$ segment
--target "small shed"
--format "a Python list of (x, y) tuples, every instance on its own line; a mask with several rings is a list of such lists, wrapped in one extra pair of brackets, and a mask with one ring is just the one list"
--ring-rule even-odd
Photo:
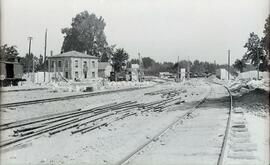
[(98, 58), (94, 56), (83, 53), (82, 53), (75, 51), (71, 51), (67, 52), (52, 56), (48, 57), (48, 61), (49, 71), (51, 73), (53, 73), (51, 78), (59, 79), (64, 78), (62, 79), (72, 80), (70, 79), (77, 80), (85, 80), (95, 78), (97, 78), (98, 74)]
[(99, 62), (98, 65), (98, 77), (105, 78), (111, 77), (110, 76), (110, 72), (112, 72), (112, 65), (108, 62)]

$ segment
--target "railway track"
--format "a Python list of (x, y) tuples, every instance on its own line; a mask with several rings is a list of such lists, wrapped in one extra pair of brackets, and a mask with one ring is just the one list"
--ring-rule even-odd
[(23, 144), (27, 140), (31, 140), (32, 138), (36, 138), (44, 134), (48, 134), (51, 136), (64, 131), (70, 130), (71, 135), (79, 133), (83, 134), (102, 127), (106, 126), (111, 123), (139, 113), (145, 113), (148, 111), (163, 111), (161, 110), (176, 103), (174, 102), (179, 102), (180, 97), (172, 97), (164, 99), (150, 102), (143, 103), (139, 103), (136, 101), (127, 101), (119, 103), (115, 102), (85, 110), (77, 109), (70, 111), (52, 114), (39, 117), (31, 118), (14, 122), (7, 123), (0, 125), (0, 131), (9, 133), (8, 138), (2, 138), (0, 143), (0, 147), (5, 149), (14, 146)]
[(73, 99), (84, 98), (94, 96), (103, 95), (118, 92), (123, 92), (136, 90), (148, 88), (150, 87), (136, 87), (134, 88), (123, 89), (117, 90), (105, 91), (82, 94), (67, 96), (51, 98), (41, 99), (39, 99), (27, 101), (16, 102), (12, 103), (0, 104), (0, 108), (5, 108), (16, 107), (20, 106), (36, 104), (43, 103), (53, 102), (58, 101), (69, 100)]
[[(211, 89), (209, 93), (196, 105), (191, 109), (189, 110), (184, 114), (180, 116), (174, 121), (165, 128), (158, 133), (152, 138), (137, 148), (132, 152), (125, 157), (123, 159), (116, 163), (118, 165), (122, 165), (132, 163), (132, 162), (135, 158), (137, 156), (141, 153), (143, 153), (143, 150), (147, 148), (151, 144), (155, 142), (161, 137), (169, 130), (171, 129), (178, 123), (183, 119), (187, 118), (201, 105), (206, 101), (208, 96), (211, 92), (212, 90), (212, 86)], [(227, 147), (228, 133), (230, 127), (231, 121), (232, 100), (232, 97), (230, 92), (228, 88), (224, 86), (228, 92), (229, 93), (230, 101), (229, 111), (227, 120), (226, 127), (224, 134), (223, 140), (222, 141), (222, 145), (220, 150), (220, 154), (218, 156), (217, 165), (222, 165), (225, 153), (226, 147)]]
[(16, 92), (27, 91), (41, 90), (46, 90), (49, 88), (31, 88), (27, 89), (19, 89), (5, 90), (0, 90), (0, 93)]

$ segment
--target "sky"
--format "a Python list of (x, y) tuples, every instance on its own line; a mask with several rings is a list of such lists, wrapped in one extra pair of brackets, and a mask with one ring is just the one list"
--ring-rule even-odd
[(131, 58), (138, 58), (138, 52), (143, 57), (150, 57), (157, 61), (162, 62), (167, 61), (176, 62), (178, 57), (182, 60), (193, 60), (197, 59), (201, 61), (216, 62), (220, 64), (227, 64), (227, 53), (229, 48), (231, 52), (231, 62), (241, 58), (244, 54), (246, 50), (243, 46), (246, 42), (250, 33), (254, 32), (262, 38), (265, 21), (269, 13), (270, 5), (268, 0), (1, 0), (1, 44), (16, 45), (21, 56), (24, 56), (28, 51), (28, 37), (33, 36), (32, 47), (32, 52), (37, 56), (44, 53), (44, 43), (45, 29), (48, 28), (48, 33), (47, 56), (52, 49), (54, 54), (59, 54), (62, 46), (63, 36), (61, 29), (70, 26), (72, 19), (77, 14), (85, 10), (98, 16), (102, 16), (106, 22), (105, 34), (110, 45), (116, 44), (116, 48), (124, 48), (129, 54)]

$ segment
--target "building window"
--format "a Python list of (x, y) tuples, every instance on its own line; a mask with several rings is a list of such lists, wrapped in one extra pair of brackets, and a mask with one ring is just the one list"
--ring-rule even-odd
[(75, 60), (75, 68), (78, 68), (78, 60)]
[(92, 61), (92, 67), (95, 68), (95, 61)]
[(87, 68), (87, 61), (84, 61), (83, 64), (83, 68)]
[(92, 78), (95, 78), (95, 72), (92, 72)]
[(84, 72), (84, 77), (86, 80), (87, 76), (87, 72)]
[(79, 77), (77, 70), (75, 73), (75, 78), (78, 79)]
[(61, 68), (62, 66), (62, 61), (58, 61), (58, 67)]
[(55, 62), (56, 61), (51, 61), (51, 68), (54, 68)]
[(68, 68), (68, 60), (65, 60), (65, 68)]

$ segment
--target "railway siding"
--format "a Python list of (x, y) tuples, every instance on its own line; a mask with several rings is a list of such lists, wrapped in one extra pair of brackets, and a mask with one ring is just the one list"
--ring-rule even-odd
[(227, 131), (225, 132), (228, 123), (230, 108), (231, 101), (228, 93), (225, 88), (219, 85), (214, 85), (213, 90), (204, 103), (200, 104), (195, 111), (186, 116), (180, 121), (175, 123), (174, 126), (169, 129), (166, 134), (161, 133), (159, 138), (154, 138), (153, 143), (145, 145), (135, 152), (131, 156), (117, 164), (141, 164), (142, 162), (146, 164), (174, 164), (178, 162), (189, 164), (218, 164), (224, 155), (220, 153), (223, 152), (223, 148), (227, 145), (226, 141)]

